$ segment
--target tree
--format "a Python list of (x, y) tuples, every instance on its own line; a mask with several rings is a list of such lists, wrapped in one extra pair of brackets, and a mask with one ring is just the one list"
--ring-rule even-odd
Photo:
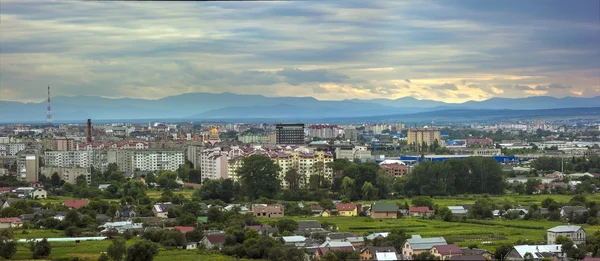
[(504, 257), (512, 250), (513, 246), (514, 245), (508, 244), (501, 244), (501, 245), (497, 247), (494, 253), (494, 256), (496, 260), (504, 260)]
[(45, 238), (38, 242), (34, 241), (30, 242), (30, 250), (33, 254), (33, 258), (36, 259), (48, 257), (51, 253), (51, 247), (49, 243), (46, 238)]
[(197, 228), (185, 234), (187, 242), (199, 242), (201, 241), (203, 237), (203, 233), (202, 229), (199, 229)]
[(0, 256), (6, 259), (12, 259), (17, 250), (16, 242), (14, 242), (13, 237), (13, 233), (11, 229), (5, 229), (1, 231), (0, 232)]
[(54, 172), (51, 177), (51, 184), (55, 187), (57, 188), (60, 187), (61, 179), (58, 173), (56, 172)]
[(445, 221), (452, 221), (453, 217), (453, 214), (449, 208), (445, 206), (438, 208), (437, 213), (440, 218)]
[(300, 184), (302, 180), (303, 175), (299, 174), (297, 169), (295, 168), (290, 168), (286, 173), (284, 179), (288, 184), (288, 188), (292, 191), (296, 191), (300, 186)]
[(432, 209), (434, 205), (433, 199), (431, 197), (421, 196), (420, 197), (416, 197), (411, 200), (412, 205), (415, 206), (426, 206)]
[(526, 193), (529, 195), (531, 195), (538, 191), (537, 187), (542, 184), (542, 181), (539, 179), (527, 179), (525, 186)]
[(199, 169), (191, 169), (188, 174), (189, 182), (193, 183), (200, 184), (202, 180), (201, 179), (201, 170)]
[(377, 191), (373, 186), (371, 182), (365, 182), (362, 187), (361, 189), (362, 193), (362, 199), (365, 200), (372, 200), (377, 198)]
[(335, 250), (331, 250), (333, 251), (328, 251), (322, 258), (322, 260), (327, 261), (343, 261), (356, 260), (360, 260), (360, 254), (356, 251), (349, 251)]
[(275, 196), (280, 188), (280, 182), (278, 177), (278, 173), (280, 169), (269, 157), (262, 155), (256, 154), (248, 157), (244, 158), (242, 167), (239, 168), (237, 172), (239, 176), (247, 197), (251, 200), (257, 199), (262, 197), (271, 198)]
[(342, 180), (342, 182), (340, 194), (350, 199), (352, 199), (354, 198), (355, 186), (355, 180), (347, 176)]
[(115, 261), (121, 261), (123, 257), (126, 253), (127, 251), (126, 247), (126, 243), (124, 239), (117, 239), (113, 240), (111, 245), (107, 248), (107, 253), (110, 258)]
[(101, 254), (98, 259), (98, 261), (110, 261), (110, 259), (106, 253), (101, 253)]
[(126, 261), (153, 261), (154, 257), (159, 254), (159, 249), (158, 245), (150, 241), (146, 240), (141, 240), (130, 246), (127, 250)]
[(294, 220), (290, 219), (282, 219), (278, 221), (277, 222), (277, 227), (280, 233), (282, 233), (285, 231), (293, 232), (297, 230), (298, 228), (298, 222)]

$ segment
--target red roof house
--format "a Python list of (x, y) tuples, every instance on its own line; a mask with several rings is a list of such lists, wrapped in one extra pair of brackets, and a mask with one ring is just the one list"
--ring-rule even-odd
[(82, 199), (78, 200), (66, 200), (64, 201), (64, 205), (68, 207), (70, 209), (78, 209), (82, 207), (87, 206), (89, 203), (90, 202), (86, 199)]
[(171, 230), (178, 230), (182, 233), (186, 233), (194, 230), (196, 228), (192, 226), (177, 226), (173, 227), (168, 227), (164, 229)]
[(412, 206), (414, 207), (409, 207), (409, 214), (412, 216), (417, 216), (432, 215), (434, 212), (434, 210), (432, 210), (427, 206)]

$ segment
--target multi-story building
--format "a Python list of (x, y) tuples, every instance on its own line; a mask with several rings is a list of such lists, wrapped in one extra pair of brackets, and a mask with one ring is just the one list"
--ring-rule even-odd
[(340, 147), (336, 148), (335, 153), (335, 158), (338, 159), (347, 159), (351, 161), (358, 160), (362, 162), (364, 162), (372, 159), (373, 157), (370, 150), (365, 146), (355, 146), (351, 148), (342, 148)]
[(402, 177), (408, 174), (408, 167), (404, 163), (400, 161), (390, 160), (386, 160), (381, 163), (380, 164), (381, 168), (385, 170), (387, 174), (393, 177)]
[(354, 141), (358, 141), (358, 130), (354, 129), (345, 129), (343, 130), (344, 134), (344, 138), (347, 140)]
[(166, 150), (168, 149), (160, 150), (149, 150), (127, 149), (122, 149), (118, 150), (109, 150), (107, 153), (107, 163), (116, 163), (120, 171), (130, 171), (132, 172), (136, 170), (147, 171), (168, 170), (175, 171), (182, 165), (185, 163), (183, 150), (176, 149)]
[(556, 239), (559, 235), (570, 239), (577, 245), (586, 243), (586, 233), (585, 229), (580, 226), (572, 225), (563, 225), (554, 227), (547, 230), (547, 244), (550, 245), (556, 244)]
[(93, 154), (95, 154), (91, 151), (45, 151), (45, 165), (51, 167), (62, 167), (66, 168), (75, 167), (89, 168), (92, 164)]
[(229, 178), (228, 173), (228, 152), (222, 150), (219, 146), (214, 148), (208, 149), (203, 150), (200, 154), (200, 162), (201, 178), (202, 180), (213, 179), (225, 179)]
[(238, 136), (238, 140), (243, 143), (250, 144), (275, 144), (276, 142), (276, 137), (275, 133), (267, 134), (262, 134), (246, 133), (248, 134), (243, 134)]
[(56, 167), (41, 167), (41, 174), (45, 176), (50, 179), (53, 174), (57, 173), (61, 179), (68, 183), (75, 184), (78, 177), (84, 175), (89, 185), (91, 182), (91, 177), (90, 168), (84, 168), (72, 167), (68, 168)]
[(20, 179), (30, 182), (37, 182), (39, 179), (39, 165), (40, 159), (37, 151), (31, 150), (26, 150), (19, 153), (17, 160), (17, 169)]
[(75, 144), (73, 139), (72, 139), (61, 137), (52, 140), (52, 150), (55, 151), (71, 151), (75, 150)]
[(436, 128), (409, 128), (407, 135), (407, 143), (410, 145), (414, 145), (421, 149), (421, 144), (426, 143), (430, 147), (437, 139), (438, 144), (441, 144), (440, 131)]
[(112, 149), (132, 149), (141, 150), (148, 149), (150, 145), (146, 142), (133, 142), (111, 143), (81, 143), (77, 144), (76, 149), (79, 150), (91, 150)]
[(21, 151), (25, 150), (26, 149), (26, 145), (23, 143), (7, 143), (5, 144), (0, 144), (0, 154), (14, 156)]
[(276, 124), (276, 144), (294, 145), (295, 144), (305, 144), (305, 139), (304, 124)]
[(340, 132), (340, 128), (339, 127), (335, 125), (322, 124), (319, 124), (315, 125), (311, 125), (309, 128), (309, 136), (311, 137), (315, 137), (325, 139), (333, 139), (339, 136)]

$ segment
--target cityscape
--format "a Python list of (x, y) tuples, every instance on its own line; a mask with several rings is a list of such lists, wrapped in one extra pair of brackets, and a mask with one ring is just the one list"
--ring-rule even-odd
[[(306, 2), (194, 2), (178, 3), (24, 2), (8, 0), (1, 2), (0, 66), (0, 259), (13, 260), (109, 261), (196, 260), (344, 261), (359, 260), (569, 260), (600, 261), (600, 90), (599, 13), (599, 1), (546, 1), (489, 3), (426, 1), (421, 2), (321, 2), (305, 8)], [(486, 60), (501, 49), (504, 59), (490, 65)], [(478, 46), (461, 41), (487, 33)], [(417, 58), (396, 48), (399, 43), (415, 50)], [(562, 34), (579, 39), (567, 44), (555, 38)], [(47, 37), (47, 42), (34, 41), (32, 31)], [(455, 10), (461, 18), (442, 10)], [(198, 13), (209, 18), (191, 18)], [(154, 19), (158, 26), (145, 23)], [(267, 52), (261, 45), (271, 44)], [(274, 28), (260, 29), (270, 23)]]

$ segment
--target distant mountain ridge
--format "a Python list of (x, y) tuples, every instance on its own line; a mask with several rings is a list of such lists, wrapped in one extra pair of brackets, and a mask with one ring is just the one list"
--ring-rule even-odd
[[(374, 99), (370, 100), (352, 99), (338, 101), (318, 100), (312, 97), (267, 97), (260, 95), (244, 95), (229, 93), (189, 93), (153, 100), (126, 98), (113, 99), (94, 96), (78, 96), (70, 97), (62, 96), (52, 97), (52, 107), (53, 119), (57, 121), (84, 121), (88, 118), (117, 120), (118, 119), (193, 119), (268, 118), (287, 118), (291, 117), (313, 119), (323, 118), (366, 117), (382, 115), (397, 115), (428, 112), (453, 109), (530, 110), (568, 108), (583, 108), (600, 106), (600, 96), (589, 98), (572, 97), (558, 98), (542, 96), (513, 99), (507, 98), (494, 98), (483, 101), (470, 101), (463, 103), (450, 103), (428, 100), (420, 100), (410, 97), (395, 99)], [(0, 122), (45, 122), (46, 102), (34, 103), (26, 103), (10, 101), (0, 101)]]

